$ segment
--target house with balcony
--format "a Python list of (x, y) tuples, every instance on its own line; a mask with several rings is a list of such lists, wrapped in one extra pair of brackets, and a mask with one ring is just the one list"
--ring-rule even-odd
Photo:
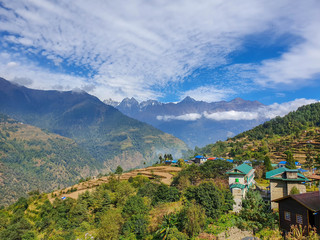
[(227, 174), (229, 177), (229, 187), (231, 191), (234, 198), (235, 203), (233, 206), (233, 211), (238, 213), (241, 209), (242, 205), (242, 199), (245, 198), (246, 194), (250, 187), (252, 187), (254, 183), (254, 171), (255, 171), (251, 166), (244, 163), (232, 169), (231, 171), (227, 172)]

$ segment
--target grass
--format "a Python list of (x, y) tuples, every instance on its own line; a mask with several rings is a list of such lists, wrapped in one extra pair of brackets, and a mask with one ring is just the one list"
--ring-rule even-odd
[(235, 214), (231, 213), (223, 215), (217, 220), (214, 220), (210, 223), (205, 231), (207, 233), (217, 235), (228, 230), (230, 228), (234, 226), (235, 226), (236, 221), (237, 217)]
[(261, 178), (259, 179), (255, 179), (256, 182), (259, 187), (266, 189), (266, 187), (268, 187), (270, 183), (269, 180)]

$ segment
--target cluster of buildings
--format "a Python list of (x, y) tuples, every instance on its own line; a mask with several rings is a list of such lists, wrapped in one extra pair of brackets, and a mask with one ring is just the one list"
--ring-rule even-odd
[[(319, 186), (319, 191), (311, 192), (306, 193), (306, 183), (311, 181), (303, 175), (299, 169), (289, 169), (282, 165), (284, 163), (280, 161), (279, 167), (266, 173), (266, 179), (270, 180), (269, 191), (269, 199), (271, 203), (271, 209), (279, 209), (279, 219), (280, 229), (285, 232), (289, 232), (292, 225), (301, 225), (304, 230), (305, 228), (306, 233), (313, 227), (315, 227), (318, 234), (320, 232), (320, 184)], [(249, 165), (244, 163), (235, 167), (227, 173), (229, 177), (229, 186), (234, 198), (235, 203), (233, 207), (233, 212), (239, 212), (241, 209), (242, 201), (245, 197), (248, 190), (255, 184), (254, 179), (254, 169)], [(299, 192), (299, 194), (292, 194), (293, 189)], [(320, 181), (320, 175), (319, 178), (313, 177), (311, 179)]]
[[(311, 192), (306, 192), (306, 183), (313, 181), (317, 181), (320, 183), (320, 175), (313, 175), (308, 178), (302, 174), (308, 171), (302, 168), (300, 162), (295, 162), (296, 169), (290, 169), (286, 168), (286, 161), (282, 161), (277, 164), (272, 164), (275, 169), (266, 173), (266, 177), (270, 182), (266, 197), (271, 203), (270, 207), (275, 210), (278, 209), (279, 213), (279, 219), (280, 229), (285, 232), (289, 232), (292, 225), (301, 225), (308, 232), (312, 226), (316, 228), (317, 233), (320, 233), (320, 184), (319, 186), (319, 191)], [(244, 161), (244, 163), (235, 167), (227, 173), (228, 176), (229, 186), (234, 198), (233, 212), (240, 212), (242, 205), (242, 201), (245, 197), (249, 189), (255, 185), (254, 175), (255, 171), (251, 165), (251, 161)], [(234, 160), (215, 157), (208, 158), (204, 156), (199, 155), (190, 160), (183, 160), (188, 164), (202, 164), (207, 161), (216, 160), (224, 160), (234, 164)], [(167, 160), (165, 164), (178, 164), (178, 160)], [(298, 192), (300, 194), (292, 194)]]

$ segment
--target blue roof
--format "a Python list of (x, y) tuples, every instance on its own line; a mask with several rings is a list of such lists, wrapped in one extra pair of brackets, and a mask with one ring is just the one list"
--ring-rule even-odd
[(225, 161), (232, 163), (233, 163), (233, 160), (232, 159), (228, 159)]
[(65, 196), (60, 198), (63, 200), (67, 199), (66, 198)]
[(174, 163), (178, 163), (178, 160), (173, 160), (170, 162)]
[[(288, 162), (284, 161), (280, 161), (279, 164), (286, 164)], [(295, 165), (300, 166), (301, 164), (299, 162), (295, 162)]]
[(204, 158), (204, 156), (198, 155), (196, 156), (194, 157), (196, 158)]
[(298, 171), (303, 172), (307, 172), (309, 171), (304, 169), (300, 168), (302, 169), (298, 169)]

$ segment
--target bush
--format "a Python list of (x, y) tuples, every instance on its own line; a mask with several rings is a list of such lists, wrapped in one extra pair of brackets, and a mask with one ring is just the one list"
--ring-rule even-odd
[(193, 199), (204, 208), (207, 216), (215, 219), (219, 218), (219, 217), (223, 211), (223, 206), (225, 202), (224, 199), (224, 195), (220, 189), (216, 187), (213, 183), (209, 182), (205, 182), (196, 187), (192, 186), (187, 189), (185, 194), (186, 198), (190, 201)]
[(153, 204), (155, 204), (161, 202), (171, 202), (178, 201), (180, 197), (180, 195), (179, 190), (175, 187), (170, 187), (164, 184), (160, 184), (158, 187), (153, 199)]

